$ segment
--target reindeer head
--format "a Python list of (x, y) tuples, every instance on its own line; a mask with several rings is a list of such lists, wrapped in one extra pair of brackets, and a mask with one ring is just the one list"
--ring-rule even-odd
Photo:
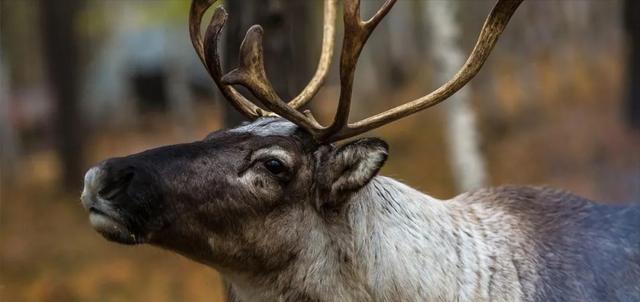
[[(348, 123), (352, 86), (357, 59), (369, 35), (394, 4), (396, 0), (388, 0), (372, 18), (366, 21), (360, 19), (359, 0), (344, 0), (344, 21), (345, 31), (340, 62), (340, 79), (341, 87), (337, 113), (329, 126), (321, 126), (308, 111), (297, 111), (317, 93), (326, 77), (331, 62), (335, 28), (336, 0), (325, 1), (325, 21), (322, 52), (316, 73), (307, 86), (297, 97), (287, 102), (280, 98), (267, 79), (262, 56), (262, 29), (258, 26), (251, 26), (242, 44), (240, 66), (223, 76), (217, 48), (218, 36), (226, 20), (226, 14), (222, 8), (216, 9), (203, 41), (200, 31), (200, 20), (213, 0), (193, 0), (190, 17), (190, 33), (195, 50), (222, 93), (235, 107), (253, 121), (236, 128), (214, 132), (201, 141), (157, 148), (125, 157), (108, 159), (87, 172), (81, 202), (89, 210), (91, 225), (106, 238), (124, 244), (150, 243), (179, 252), (193, 259), (222, 269), (243, 270), (247, 269), (272, 270), (289, 262), (309, 240), (320, 240), (336, 224), (340, 224), (341, 214), (351, 197), (375, 176), (387, 158), (388, 147), (380, 138), (361, 139), (336, 147), (334, 142), (355, 136), (439, 103), (465, 85), (479, 70), (521, 0), (499, 0), (487, 19), (475, 47), (468, 60), (454, 78), (428, 95), (355, 123)], [(244, 85), (270, 113), (253, 104), (231, 85)]]

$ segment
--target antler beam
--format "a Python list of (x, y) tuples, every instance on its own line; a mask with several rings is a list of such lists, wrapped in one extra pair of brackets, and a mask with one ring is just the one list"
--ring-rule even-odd
[(335, 38), (336, 10), (337, 0), (324, 0), (324, 12), (323, 35), (321, 54), (316, 71), (309, 84), (288, 104), (295, 109), (298, 109), (308, 103), (316, 94), (326, 79), (331, 63), (333, 57)]

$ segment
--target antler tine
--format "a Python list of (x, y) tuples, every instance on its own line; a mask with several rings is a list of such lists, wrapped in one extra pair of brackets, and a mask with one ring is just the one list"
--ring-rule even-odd
[[(352, 137), (379, 127), (440, 103), (456, 92), (472, 79), (479, 71), (486, 60), (516, 9), (521, 4), (522, 0), (498, 0), (485, 22), (482, 28), (477, 41), (470, 55), (465, 63), (453, 78), (434, 91), (424, 96), (376, 115), (348, 125), (339, 128), (337, 132), (331, 133), (329, 137), (325, 138), (325, 141), (330, 142)], [(348, 113), (349, 100), (345, 100), (346, 104), (342, 105), (340, 109)], [(339, 126), (346, 122), (341, 120), (334, 122)], [(345, 119), (349, 116), (344, 117), (344, 113), (340, 117)], [(343, 102), (341, 90), (341, 104)], [(348, 82), (349, 85), (353, 83)]]
[(215, 0), (211, 0), (197, 1), (192, 1), (189, 17), (189, 26), (190, 38), (193, 46), (198, 56), (202, 63), (206, 66), (204, 55), (203, 43), (202, 38), (200, 31), (201, 25), (201, 21), (205, 11), (212, 5)]
[(240, 48), (240, 59), (239, 66), (222, 77), (222, 83), (232, 85), (239, 84), (249, 89), (254, 96), (268, 109), (305, 129), (313, 135), (317, 134), (318, 125), (311, 119), (287, 104), (280, 98), (273, 88), (266, 75), (264, 66), (262, 40), (263, 36), (263, 31), (262, 27), (258, 25), (253, 25), (247, 32)]
[(247, 32), (240, 46), (240, 59), (239, 66), (222, 76), (222, 82), (229, 85), (240, 84), (250, 89), (253, 94), (260, 98), (271, 100), (281, 100), (273, 88), (266, 75), (264, 67), (262, 42), (263, 32), (262, 26), (257, 25), (253, 25)]
[(355, 70), (358, 59), (364, 45), (375, 28), (391, 9), (397, 0), (387, 0), (374, 16), (367, 21), (363, 21), (360, 16), (360, 0), (344, 0), (344, 24), (345, 30), (340, 62), (340, 92), (338, 108), (332, 124), (324, 131), (322, 139), (324, 140), (332, 136), (347, 126), (349, 116)]
[(335, 40), (335, 25), (337, 0), (326, 0), (324, 3), (323, 38), (320, 58), (314, 75), (306, 87), (292, 100), (288, 104), (295, 109), (297, 109), (303, 106), (307, 103), (315, 96), (327, 77), (333, 56)]
[(241, 95), (232, 86), (224, 85), (221, 81), (221, 75), (222, 71), (217, 47), (219, 34), (226, 21), (227, 15), (222, 7), (217, 8), (206, 31), (204, 42), (200, 31), (201, 21), (205, 12), (216, 0), (193, 0), (190, 11), (189, 20), (189, 27), (190, 35), (193, 46), (201, 61), (227, 100), (239, 111), (245, 115), (248, 119), (254, 119), (260, 116), (264, 115), (263, 111)]

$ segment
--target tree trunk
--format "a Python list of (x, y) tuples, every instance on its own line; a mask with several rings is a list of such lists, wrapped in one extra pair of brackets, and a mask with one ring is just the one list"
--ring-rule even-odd
[(627, 33), (627, 66), (626, 109), (628, 122), (631, 127), (636, 129), (640, 129), (640, 45), (640, 3), (636, 0), (626, 0), (624, 4), (624, 20)]
[[(225, 5), (229, 13), (229, 18), (224, 47), (224, 56), (225, 72), (237, 67), (239, 47), (247, 29), (254, 24), (260, 24), (264, 29), (264, 46), (265, 64), (269, 78), (274, 87), (283, 99), (291, 99), (301, 90), (312, 75), (309, 62), (309, 44), (313, 37), (314, 22), (310, 22), (311, 12), (319, 3), (318, 1), (255, 0), (247, 0), (243, 1), (227, 1)], [(229, 105), (225, 104), (225, 126), (234, 126), (245, 119)], [(243, 95), (248, 96), (250, 95), (246, 90), (242, 89)]]
[(79, 40), (75, 25), (76, 18), (81, 6), (81, 0), (69, 0), (61, 1), (41, 0), (39, 5), (42, 20), (41, 31), (44, 49), (44, 56), (47, 74), (53, 98), (55, 102), (55, 113), (54, 117), (56, 149), (62, 165), (62, 183), (65, 190), (77, 190), (82, 184), (83, 155), (83, 128), (78, 103), (78, 89), (79, 54), (78, 50)]
[[(457, 189), (461, 191), (467, 191), (484, 186), (486, 181), (485, 161), (479, 150), (478, 135), (475, 124), (475, 114), (469, 103), (469, 89), (467, 85), (447, 100), (445, 104), (447, 112), (447, 135), (451, 166)], [(438, 62), (436, 77), (439, 85), (450, 79), (464, 63), (465, 57), (459, 45), (459, 40), (461, 35), (459, 27), (455, 20), (457, 9), (457, 3), (446, 1), (429, 1), (425, 7), (432, 34), (432, 52), (435, 58), (434, 62)]]
[[(10, 185), (14, 178), (10, 176), (16, 171), (19, 151), (16, 129), (14, 127), (11, 122), (10, 109), (11, 106), (9, 96), (9, 77), (6, 71), (8, 70), (4, 63), (2, 49), (0, 49), (0, 182)], [(0, 196), (4, 188), (0, 188)]]

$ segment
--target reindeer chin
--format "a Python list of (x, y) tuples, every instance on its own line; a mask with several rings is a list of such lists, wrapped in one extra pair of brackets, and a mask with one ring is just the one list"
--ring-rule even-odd
[(92, 227), (106, 239), (115, 242), (123, 244), (132, 245), (144, 243), (144, 239), (132, 232), (122, 223), (113, 218), (108, 216), (103, 213), (93, 209), (90, 213), (89, 218)]

